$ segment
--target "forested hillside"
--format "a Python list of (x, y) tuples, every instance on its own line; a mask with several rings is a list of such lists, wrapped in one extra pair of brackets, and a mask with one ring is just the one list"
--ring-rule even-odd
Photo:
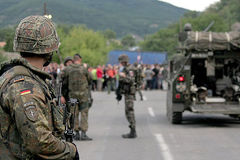
[(179, 20), (176, 24), (170, 25), (167, 28), (159, 30), (158, 32), (152, 35), (146, 36), (143, 43), (142, 42), (141, 46), (143, 50), (152, 51), (166, 51), (168, 52), (170, 56), (176, 52), (177, 45), (178, 33), (182, 30), (185, 23), (191, 23), (193, 28), (193, 30), (201, 31), (205, 29), (211, 22), (214, 22), (214, 24), (210, 31), (221, 32), (229, 31), (231, 29), (231, 25), (238, 21), (240, 22), (240, 9), (239, 0), (221, 0), (221, 1), (211, 6), (203, 12), (200, 13), (191, 11), (185, 14), (184, 17)]
[[(52, 14), (54, 22), (61, 24), (85, 24), (89, 28), (96, 30), (103, 30), (110, 29), (117, 33), (118, 36), (122, 36), (129, 33), (144, 36), (142, 35), (153, 33), (162, 28), (166, 27), (179, 19), (187, 10), (180, 8), (174, 6), (167, 3), (156, 1), (158, 0), (47, 0), (47, 8), (48, 14)], [(24, 17), (34, 14), (43, 14), (43, 8), (44, 0), (0, 0), (0, 27), (11, 25), (15, 25)]]

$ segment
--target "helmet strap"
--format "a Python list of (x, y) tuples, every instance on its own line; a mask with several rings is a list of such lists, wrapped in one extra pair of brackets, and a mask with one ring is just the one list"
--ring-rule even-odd
[(48, 56), (47, 55), (45, 59), (46, 61), (43, 65), (44, 67), (48, 66), (51, 62), (52, 61), (53, 53), (49, 53)]

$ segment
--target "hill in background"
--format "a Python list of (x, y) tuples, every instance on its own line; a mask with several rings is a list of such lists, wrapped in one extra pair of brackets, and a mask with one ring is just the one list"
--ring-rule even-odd
[[(180, 8), (174, 6), (164, 2), (160, 2), (156, 0), (47, 0), (47, 8), (48, 14), (52, 14), (54, 22), (61, 24), (84, 24), (88, 27), (95, 30), (103, 30), (110, 29), (116, 32), (118, 36), (122, 36), (128, 34), (128, 33), (135, 34), (142, 36), (153, 33), (157, 31), (161, 28), (167, 27), (168, 25), (173, 23), (179, 19), (187, 10)], [(0, 27), (18, 24), (21, 19), (29, 15), (43, 14), (43, 0), (0, 0)]]

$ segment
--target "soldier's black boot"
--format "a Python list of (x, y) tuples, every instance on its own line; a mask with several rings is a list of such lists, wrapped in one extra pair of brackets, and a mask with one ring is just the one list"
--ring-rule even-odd
[(78, 141), (80, 140), (80, 135), (79, 131), (76, 131), (76, 133), (74, 137), (75, 140)]
[(124, 138), (136, 138), (137, 136), (136, 129), (134, 127), (130, 127), (130, 133), (124, 134), (121, 136)]
[(87, 133), (82, 131), (81, 134), (81, 140), (86, 141), (91, 141), (93, 139), (89, 137), (85, 134)]

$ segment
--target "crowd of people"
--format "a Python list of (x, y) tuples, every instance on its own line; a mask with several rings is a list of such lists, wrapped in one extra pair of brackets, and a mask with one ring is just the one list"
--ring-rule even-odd
[[(93, 81), (92, 86), (92, 90), (95, 91), (107, 91), (109, 94), (111, 91), (115, 91), (118, 86), (119, 82), (119, 70), (120, 66), (118, 65), (110, 65), (112, 64), (104, 65), (99, 65), (96, 67), (91, 67), (86, 64), (85, 65), (92, 76)], [(153, 65), (145, 64), (137, 64), (137, 68), (141, 68), (142, 80), (142, 84), (141, 89), (146, 90), (154, 90), (158, 89), (165, 90), (167, 89), (167, 85), (166, 81), (168, 72), (166, 66), (159, 64), (151, 64)], [(45, 66), (45, 71), (51, 74), (52, 76), (52, 80), (53, 84), (56, 84), (57, 79), (57, 75), (64, 69), (64, 64), (50, 63), (51, 64), (46, 67)]]

